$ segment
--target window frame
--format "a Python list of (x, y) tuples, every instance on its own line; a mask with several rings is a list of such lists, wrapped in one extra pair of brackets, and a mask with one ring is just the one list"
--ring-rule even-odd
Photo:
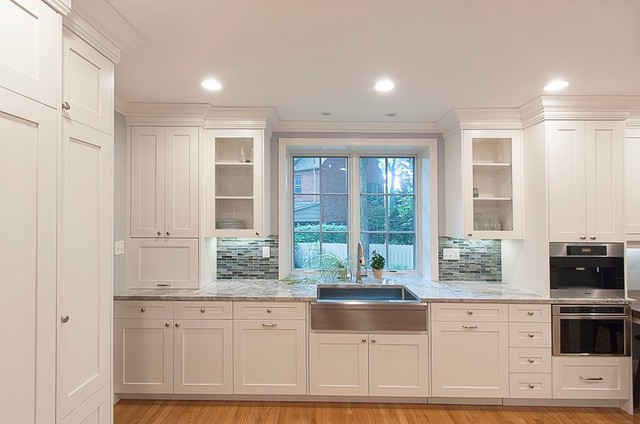
[[(360, 156), (398, 157), (415, 156), (415, 192), (416, 236), (415, 271), (392, 271), (393, 275), (419, 275), (425, 278), (437, 279), (438, 273), (438, 151), (437, 138), (412, 138), (402, 139), (374, 138), (370, 139), (358, 138), (349, 139), (333, 138), (279, 138), (279, 193), (278, 200), (279, 212), (278, 216), (280, 253), (279, 258), (279, 277), (283, 278), (293, 274), (310, 274), (318, 271), (293, 269), (293, 179), (292, 156), (347, 156), (351, 170), (348, 181), (350, 193), (355, 193), (359, 201), (360, 196), (359, 177), (359, 162)], [(360, 224), (360, 207), (350, 207), (349, 222)], [(351, 255), (358, 241), (356, 231), (350, 231), (348, 249)], [(431, 184), (422, 184), (427, 177)], [(427, 205), (429, 213), (424, 213)], [(428, 267), (431, 271), (425, 276)]]

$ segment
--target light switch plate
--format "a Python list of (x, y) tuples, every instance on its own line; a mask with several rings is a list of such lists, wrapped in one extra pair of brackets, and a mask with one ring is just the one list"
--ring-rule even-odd
[(456, 248), (443, 248), (443, 259), (446, 260), (460, 260), (460, 249)]
[(270, 247), (268, 246), (263, 246), (262, 249), (262, 257), (265, 258), (270, 258)]
[(114, 242), (114, 255), (120, 255), (124, 254), (124, 240), (118, 240)]

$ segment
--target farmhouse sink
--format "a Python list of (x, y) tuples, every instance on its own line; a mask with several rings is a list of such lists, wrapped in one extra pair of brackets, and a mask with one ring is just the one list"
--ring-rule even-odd
[(400, 302), (413, 303), (419, 303), (420, 299), (404, 287), (400, 286), (393, 287), (377, 286), (317, 286), (317, 302), (391, 302), (396, 303)]
[(420, 303), (420, 299), (404, 287), (356, 286), (317, 286), (317, 300), (311, 303), (310, 325), (312, 331), (365, 331), (370, 332), (387, 331), (412, 331), (423, 332), (427, 331), (427, 313), (428, 307), (426, 303)]

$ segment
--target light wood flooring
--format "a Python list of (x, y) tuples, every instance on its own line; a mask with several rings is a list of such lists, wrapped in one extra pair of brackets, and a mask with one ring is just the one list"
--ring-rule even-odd
[(630, 416), (620, 409), (608, 408), (567, 408), (478, 406), (397, 404), (262, 402), (200, 401), (156, 401), (122, 400), (115, 407), (115, 424), (271, 424), (395, 424), (431, 423), (436, 424), (623, 424), (640, 423), (640, 415)]

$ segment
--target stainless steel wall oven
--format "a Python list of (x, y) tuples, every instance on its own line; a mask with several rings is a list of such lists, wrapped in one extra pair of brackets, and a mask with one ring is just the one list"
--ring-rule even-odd
[(630, 309), (629, 305), (553, 305), (552, 309), (553, 333), (553, 356), (568, 355), (595, 355), (618, 356), (629, 356), (631, 351), (631, 332)]

